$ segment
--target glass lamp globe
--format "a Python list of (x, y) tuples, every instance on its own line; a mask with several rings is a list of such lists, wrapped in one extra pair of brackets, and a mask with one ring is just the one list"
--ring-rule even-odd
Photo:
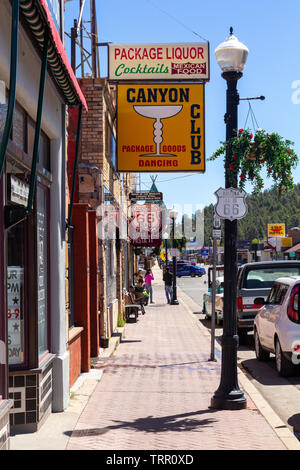
[(237, 39), (233, 32), (232, 28), (230, 28), (230, 34), (225, 41), (220, 44), (215, 50), (216, 59), (223, 73), (232, 71), (237, 72), (242, 72), (245, 66), (247, 58), (249, 51), (247, 47)]
[(178, 215), (178, 211), (174, 208), (172, 208), (169, 213), (169, 214), (172, 219), (176, 219)]

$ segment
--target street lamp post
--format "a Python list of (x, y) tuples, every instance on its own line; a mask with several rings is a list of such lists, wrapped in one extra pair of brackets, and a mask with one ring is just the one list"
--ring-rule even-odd
[[(172, 296), (171, 305), (178, 305), (179, 303), (177, 297), (176, 275), (176, 273), (177, 263), (175, 253), (173, 252), (172, 260), (173, 266), (173, 281)], [(170, 212), (170, 217), (172, 220), (172, 246), (173, 250), (175, 249), (175, 245), (174, 241), (175, 237), (175, 221), (177, 217), (178, 213), (176, 209), (174, 207)]]
[[(231, 221), (225, 218), (224, 245), (224, 302), (222, 348), (222, 355), (221, 378), (219, 386), (211, 400), (211, 407), (218, 409), (227, 409), (232, 410), (246, 408), (246, 399), (238, 384), (237, 373), (237, 352), (238, 346), (237, 323), (237, 250), (236, 246), (237, 240), (237, 220)], [(226, 110), (225, 118), (226, 128), (226, 141), (236, 135), (238, 123), (237, 116), (237, 110), (239, 102), (239, 96), (237, 90), (237, 82), (242, 76), (242, 71), (245, 65), (248, 53), (248, 48), (238, 41), (238, 40), (233, 34), (232, 28), (230, 28), (230, 34), (226, 41), (221, 44), (216, 48), (215, 53), (218, 63), (222, 70), (222, 77), (227, 81)], [(232, 160), (232, 153), (231, 149), (227, 147), (226, 153), (225, 170), (225, 187), (230, 188), (229, 177), (229, 165)], [(233, 179), (237, 181), (237, 173)]]
[(166, 231), (163, 236), (163, 237), (165, 241), (165, 257), (166, 255), (165, 263), (165, 267), (169, 266), (168, 265), (168, 234)]

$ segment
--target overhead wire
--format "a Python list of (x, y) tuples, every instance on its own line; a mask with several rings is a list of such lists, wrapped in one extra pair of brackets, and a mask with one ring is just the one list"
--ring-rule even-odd
[(171, 14), (160, 7), (150, 0), (146, 0), (147, 2), (159, 10), (170, 18), (172, 19), (183, 27), (190, 32), (191, 32), (198, 37), (199, 37), (204, 40), (204, 41), (209, 42), (208, 40), (199, 34), (177, 18)]

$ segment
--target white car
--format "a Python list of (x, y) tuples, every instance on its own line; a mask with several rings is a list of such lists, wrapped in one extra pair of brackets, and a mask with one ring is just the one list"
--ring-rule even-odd
[(268, 360), (270, 353), (275, 354), (276, 369), (281, 376), (288, 376), (293, 374), (300, 360), (300, 276), (294, 276), (276, 279), (266, 301), (262, 298), (256, 298), (253, 303), (264, 306), (258, 312), (254, 321), (254, 335), (255, 351), (257, 359), (261, 361)]

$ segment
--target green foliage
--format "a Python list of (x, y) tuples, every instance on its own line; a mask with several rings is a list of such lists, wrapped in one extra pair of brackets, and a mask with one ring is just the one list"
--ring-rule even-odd
[[(258, 129), (254, 135), (248, 130), (240, 129), (236, 136), (223, 143), (219, 149), (209, 159), (214, 160), (223, 154), (225, 161), (225, 170), (229, 180), (230, 186), (235, 187), (244, 188), (246, 181), (250, 181), (254, 187), (254, 192), (260, 192), (264, 185), (264, 183), (261, 172), (264, 167), (267, 172), (267, 177), (273, 179), (274, 187), (281, 194), (293, 189), (294, 186), (292, 174), (292, 169), (298, 164), (298, 158), (292, 148), (293, 142), (285, 140), (276, 133), (267, 134), (263, 129)], [(227, 152), (229, 154), (229, 161)]]
[(118, 316), (117, 326), (119, 327), (123, 327), (126, 323), (126, 321), (123, 317), (121, 313), (119, 313)]
[(174, 248), (176, 248), (181, 252), (185, 247), (188, 240), (187, 239), (184, 235), (182, 238), (174, 239)]
[[(278, 189), (266, 190), (256, 194), (249, 195), (246, 199), (246, 203), (248, 207), (248, 212), (246, 216), (238, 221), (238, 239), (242, 240), (246, 239), (261, 238), (266, 238), (267, 223), (285, 223), (286, 231), (290, 228), (300, 225), (300, 184), (296, 184), (293, 190), (283, 194), (278, 198)], [(205, 246), (210, 245), (214, 207), (212, 203), (204, 209), (204, 225), (205, 235), (204, 242)]]

